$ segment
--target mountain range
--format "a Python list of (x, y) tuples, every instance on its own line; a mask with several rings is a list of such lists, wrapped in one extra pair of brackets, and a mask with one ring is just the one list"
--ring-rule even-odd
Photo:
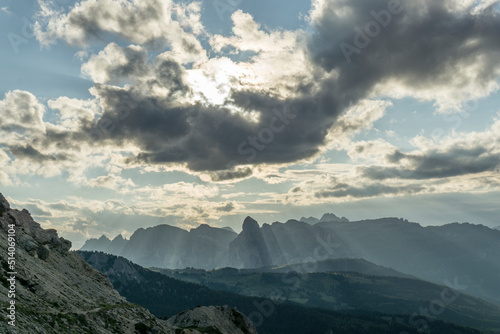
[(329, 213), (315, 223), (310, 218), (308, 222), (294, 220), (261, 225), (250, 217), (245, 218), (240, 234), (222, 229), (203, 225), (188, 232), (176, 227), (164, 225), (138, 230), (127, 240), (121, 238), (112, 240), (103, 237), (87, 241), (81, 250), (98, 250), (125, 257), (142, 266), (175, 269), (191, 267), (209, 270), (216, 268), (231, 267), (241, 269), (282, 266), (305, 262), (316, 263), (330, 259), (363, 259), (377, 265), (387, 267), (407, 275), (439, 284), (454, 282), (464, 287), (465, 292), (500, 305), (500, 231), (481, 225), (453, 223), (441, 226), (423, 226), (398, 218), (387, 218), (357, 221), (349, 221)]
[[(235, 289), (238, 293), (213, 289), (202, 285), (175, 279), (161, 273), (146, 269), (124, 258), (99, 252), (78, 251), (80, 255), (91, 265), (108, 276), (116, 290), (130, 301), (146, 308), (159, 317), (170, 317), (181, 309), (189, 308), (197, 304), (221, 304), (228, 305), (241, 311), (249, 316), (260, 334), (322, 334), (403, 333), (411, 334), (426, 333), (457, 333), (491, 333), (487, 330), (480, 330), (444, 322), (433, 317), (426, 319), (423, 315), (415, 316), (406, 314), (397, 308), (402, 299), (393, 299), (392, 303), (399, 312), (391, 313), (384, 313), (358, 308), (349, 310), (335, 311), (302, 304), (289, 300), (271, 297), (269, 293), (265, 293), (266, 297), (260, 296), (241, 296), (242, 289)], [(494, 307), (490, 310), (488, 304), (470, 297), (464, 297), (462, 302), (446, 313), (443, 317), (451, 316), (459, 320), (462, 315), (472, 312), (463, 322), (468, 321), (493, 328), (498, 325), (498, 308)], [(441, 287), (432, 287), (421, 296), (420, 291), (421, 286), (414, 288), (414, 307), (423, 306), (429, 307), (431, 300), (425, 300), (435, 292), (439, 296)], [(278, 276), (277, 280), (270, 277), (251, 277), (240, 281), (240, 285), (248, 287), (251, 283), (258, 285), (265, 281), (274, 289), (283, 285), (280, 274), (273, 274)], [(228, 278), (235, 275), (235, 269), (228, 268), (215, 271), (217, 275)], [(365, 290), (363, 299), (372, 298), (383, 300), (373, 292), (366, 294)], [(190, 269), (185, 275), (194, 278), (198, 276), (191, 271), (207, 272), (202, 270)], [(317, 286), (315, 291), (321, 291), (325, 286)], [(372, 278), (369, 276), (363, 276), (363, 280)], [(351, 279), (346, 277), (347, 281), (354, 283)], [(330, 286), (333, 281), (325, 284)], [(370, 289), (369, 283), (365, 288)], [(390, 283), (386, 286), (390, 289)]]

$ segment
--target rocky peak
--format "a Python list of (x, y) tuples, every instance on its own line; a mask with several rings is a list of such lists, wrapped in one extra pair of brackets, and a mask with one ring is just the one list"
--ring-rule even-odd
[(321, 218), (319, 222), (349, 222), (349, 220), (345, 217), (340, 218), (334, 214), (332, 213), (325, 213)]
[(243, 231), (252, 231), (257, 230), (259, 229), (259, 225), (258, 222), (249, 216), (247, 216), (244, 221), (242, 227)]
[(250, 217), (246, 217), (243, 223), (242, 232), (229, 244), (229, 265), (238, 268), (248, 268), (265, 267), (272, 264), (271, 256), (267, 245), (257, 221)]

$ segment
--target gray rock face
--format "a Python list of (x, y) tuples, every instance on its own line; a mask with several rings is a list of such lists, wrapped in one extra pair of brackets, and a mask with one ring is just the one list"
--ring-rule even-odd
[(10, 205), (3, 195), (0, 192), (0, 215), (4, 213), (5, 212), (10, 210)]
[(250, 268), (263, 267), (272, 265), (272, 259), (268, 247), (258, 223), (252, 217), (248, 217), (244, 220), (243, 229), (236, 239), (231, 242), (229, 246), (229, 266), (237, 268)]
[(186, 311), (167, 320), (167, 323), (179, 329), (187, 329), (183, 332), (179, 332), (184, 334), (191, 333), (202, 333), (198, 331), (190, 331), (189, 328), (203, 328), (207, 330), (211, 328), (211, 333), (217, 331), (221, 334), (257, 334), (257, 332), (251, 321), (244, 315), (238, 311), (227, 306), (211, 306), (209, 307), (200, 307)]
[(31, 238), (29, 238), (29, 239), (25, 241), (24, 246), (25, 250), (29, 253), (37, 249), (40, 246)]
[(37, 251), (38, 258), (42, 260), (47, 260), (50, 254), (50, 252), (47, 247), (43, 246), (40, 246)]
[(310, 217), (306, 218), (307, 217), (303, 217), (299, 220), (302, 222), (309, 223), (307, 224), (313, 225), (319, 222), (319, 219), (318, 219), (314, 217)]
[(345, 217), (340, 218), (334, 214), (332, 213), (325, 213), (319, 221), (320, 222), (342, 222), (346, 223), (350, 221)]
[(179, 268), (192, 267), (210, 269), (219, 266), (224, 260), (228, 250), (230, 242), (236, 238), (237, 234), (233, 231), (212, 227), (208, 225), (201, 225), (197, 228), (188, 231), (169, 225), (160, 225), (146, 229), (140, 228), (127, 240), (120, 235), (111, 240), (104, 236), (97, 239), (89, 239), (80, 250), (100, 251), (119, 256), (123, 256), (144, 267), (154, 266), (158, 267)]

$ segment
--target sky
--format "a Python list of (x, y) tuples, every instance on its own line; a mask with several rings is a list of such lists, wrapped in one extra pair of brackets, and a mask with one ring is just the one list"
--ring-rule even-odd
[(249, 215), (263, 224), (331, 213), (354, 220), (398, 216), (427, 226), (467, 221), (492, 227), (500, 225), (500, 91), (500, 31), (499, 0), (272, 0), (208, 0), (204, 2), (171, 0), (0, 0), (0, 190), (15, 208), (27, 208), (43, 228), (54, 228), (78, 248), (90, 237), (123, 235), (128, 238), (137, 228), (168, 224), (187, 229), (203, 224), (240, 230), (244, 218)]

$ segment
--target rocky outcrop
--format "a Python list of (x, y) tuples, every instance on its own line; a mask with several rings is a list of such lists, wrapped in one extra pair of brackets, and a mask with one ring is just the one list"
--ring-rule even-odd
[[(57, 231), (52, 229), (44, 229), (34, 221), (28, 211), (11, 209), (4, 197), (0, 194), (0, 204), (3, 211), (0, 215), (0, 248), (1, 276), (11, 278), (10, 272), (15, 272), (15, 280), (16, 284), (15, 299), (8, 298), (9, 281), (2, 280), (0, 287), (0, 318), (7, 319), (7, 306), (14, 299), (16, 307), (16, 324), (15, 333), (97, 333), (101, 334), (114, 333), (135, 333), (138, 327), (148, 328), (150, 333), (174, 333), (173, 329), (163, 321), (156, 318), (143, 308), (129, 303), (114, 290), (107, 277), (95, 270), (82, 259), (70, 250), (71, 242), (58, 236)], [(15, 234), (15, 263), (11, 269), (8, 265), (7, 250), (9, 226), (14, 226)], [(2, 320), (0, 324), (0, 333), (7, 333), (15, 329)]]
[(251, 321), (244, 315), (238, 311), (227, 306), (211, 306), (207, 307), (200, 307), (186, 311), (167, 320), (169, 324), (185, 331), (179, 331), (180, 334), (214, 333), (223, 334), (256, 334), (257, 332)]

